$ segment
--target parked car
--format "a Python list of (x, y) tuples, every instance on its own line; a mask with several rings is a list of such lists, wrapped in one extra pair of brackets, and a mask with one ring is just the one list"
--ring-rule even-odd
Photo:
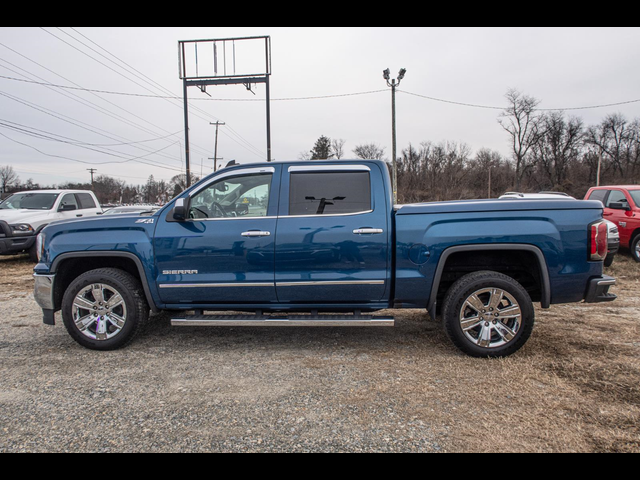
[(604, 218), (612, 222), (618, 227), (620, 239), (620, 245), (625, 248), (629, 248), (632, 257), (636, 262), (640, 262), (640, 185), (630, 186), (604, 186), (591, 188), (586, 194), (585, 199), (592, 200), (599, 200), (604, 206)]
[[(516, 353), (527, 341), (533, 330), (535, 313), (533, 301), (548, 309), (552, 304), (610, 302), (617, 297), (609, 291), (616, 279), (603, 274), (603, 261), (607, 254), (607, 229), (600, 202), (578, 201), (476, 200), (394, 206), (388, 167), (383, 161), (355, 160), (351, 161), (278, 162), (235, 166), (220, 170), (191, 187), (151, 217), (119, 216), (49, 225), (39, 236), (40, 263), (35, 267), (35, 299), (43, 310), (43, 322), (54, 325), (56, 311), (62, 311), (62, 319), (71, 337), (86, 348), (109, 351), (127, 345), (149, 318), (149, 311), (172, 310), (174, 326), (302, 326), (315, 327), (394, 326), (394, 317), (369, 313), (394, 308), (426, 309), (433, 320), (440, 316), (451, 342), (469, 356), (500, 357)], [(243, 198), (265, 199), (252, 208), (244, 208)], [(570, 342), (571, 328), (562, 332)], [(206, 312), (246, 312), (231, 315)]]
[(35, 246), (37, 236), (44, 227), (56, 221), (92, 217), (103, 213), (93, 192), (78, 190), (39, 190), (14, 193), (0, 204), (0, 255), (9, 255), (27, 252), (33, 261), (37, 263), (37, 258)]
[[(574, 198), (565, 193), (557, 192), (524, 193), (514, 192), (508, 192), (498, 198), (502, 200), (508, 199), (545, 200), (577, 200)], [(608, 230), (608, 253), (606, 258), (604, 261), (604, 266), (609, 267), (612, 265), (620, 245), (620, 239), (618, 226), (614, 223), (607, 220)]]

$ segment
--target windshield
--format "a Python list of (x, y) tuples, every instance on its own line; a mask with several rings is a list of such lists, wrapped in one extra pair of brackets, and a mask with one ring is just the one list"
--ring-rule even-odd
[(51, 210), (59, 194), (52, 193), (25, 193), (21, 194), (15, 194), (6, 199), (0, 206), (0, 209), (12, 209), (47, 210)]

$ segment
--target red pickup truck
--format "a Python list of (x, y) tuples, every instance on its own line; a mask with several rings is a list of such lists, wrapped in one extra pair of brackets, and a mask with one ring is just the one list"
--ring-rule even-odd
[(632, 256), (636, 262), (640, 262), (640, 185), (631, 185), (629, 186), (608, 186), (592, 187), (585, 196), (585, 200), (598, 200), (602, 202), (604, 206), (604, 218), (614, 223), (618, 226), (621, 246), (629, 248)]

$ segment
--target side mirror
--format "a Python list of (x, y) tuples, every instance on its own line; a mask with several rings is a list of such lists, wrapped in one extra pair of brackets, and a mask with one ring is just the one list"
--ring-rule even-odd
[(631, 208), (627, 203), (617, 202), (613, 202), (609, 204), (609, 208), (614, 209), (629, 211), (631, 210)]
[(187, 199), (181, 198), (177, 199), (173, 208), (173, 219), (177, 221), (185, 221), (187, 217), (188, 209), (189, 211), (188, 203)]
[(63, 212), (68, 211), (73, 211), (77, 209), (76, 205), (68, 204), (64, 204), (60, 206), (59, 211)]

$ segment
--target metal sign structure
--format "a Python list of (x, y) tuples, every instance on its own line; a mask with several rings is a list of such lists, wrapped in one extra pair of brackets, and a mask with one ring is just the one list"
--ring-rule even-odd
[(269, 35), (258, 37), (247, 37), (216, 39), (179, 41), (179, 75), (183, 83), (187, 187), (191, 182), (190, 171), (188, 93), (188, 88), (195, 85), (202, 91), (206, 93), (206, 86), (242, 84), (251, 92), (251, 84), (265, 83), (266, 92), (267, 162), (271, 161), (270, 97), (269, 78), (271, 74), (271, 43)]

